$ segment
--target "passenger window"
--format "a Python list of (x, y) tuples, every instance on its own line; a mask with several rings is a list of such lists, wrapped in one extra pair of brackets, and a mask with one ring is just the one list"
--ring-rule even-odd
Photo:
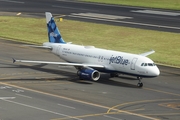
[(147, 63), (145, 63), (144, 66), (147, 66)]
[(145, 64), (143, 63), (140, 65), (143, 66)]

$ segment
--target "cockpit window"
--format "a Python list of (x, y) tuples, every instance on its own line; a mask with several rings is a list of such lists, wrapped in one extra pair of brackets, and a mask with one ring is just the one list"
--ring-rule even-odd
[(143, 63), (140, 65), (143, 66), (145, 64)]
[(148, 63), (148, 66), (153, 66), (153, 64), (152, 63)]
[(156, 64), (154, 63), (142, 63), (141, 66), (156, 66)]

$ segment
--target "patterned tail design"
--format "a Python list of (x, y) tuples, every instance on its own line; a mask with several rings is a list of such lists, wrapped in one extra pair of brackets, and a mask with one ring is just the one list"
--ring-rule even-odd
[(48, 34), (49, 42), (52, 43), (64, 43), (65, 44), (66, 43), (63, 39), (58, 29), (58, 27), (57, 27), (53, 17), (52, 18), (52, 14), (50, 12), (46, 12), (45, 14), (46, 16), (46, 20), (47, 24)]

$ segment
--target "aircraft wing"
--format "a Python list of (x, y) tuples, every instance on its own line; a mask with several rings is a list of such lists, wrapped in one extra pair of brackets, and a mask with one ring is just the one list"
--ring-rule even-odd
[(38, 61), (24, 60), (17, 60), (13, 58), (11, 59), (13, 59), (13, 63), (18, 62), (28, 63), (32, 63), (47, 64), (51, 64), (58, 65), (69, 66), (84, 67), (91, 67), (94, 68), (92, 67), (99, 68), (106, 68), (102, 65), (92, 64), (88, 64), (74, 63), (59, 62), (55, 62), (43, 61)]
[(143, 56), (147, 56), (154, 53), (156, 51), (152, 50), (151, 51), (140, 54), (139, 55)]

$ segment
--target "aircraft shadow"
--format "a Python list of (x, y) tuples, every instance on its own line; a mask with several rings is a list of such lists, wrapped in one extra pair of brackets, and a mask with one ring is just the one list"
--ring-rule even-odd
[[(64, 71), (60, 69), (56, 70), (58, 69), (42, 68), (47, 64), (41, 64), (37, 65), (28, 66), (24, 65), (14, 65), (10, 67), (5, 67), (8, 68), (27, 68), (38, 71), (45, 72), (53, 74), (61, 75), (66, 76), (68, 76), (68, 78), (59, 78), (61, 77), (57, 78), (59, 77), (54, 78), (48, 77), (48, 80), (56, 80), (67, 81), (67, 80), (71, 82), (74, 82), (80, 84), (84, 84), (89, 85), (93, 84), (93, 81), (85, 80), (79, 80), (79, 79), (76, 75), (75, 73), (68, 71)], [(113, 80), (109, 77), (109, 74), (102, 74), (100, 79), (96, 82), (99, 83), (109, 85), (117, 86), (121, 87), (138, 88), (137, 85), (130, 84), (128, 83), (120, 82), (121, 78), (122, 79), (130, 81), (138, 80), (136, 79), (131, 77), (121, 76), (119, 77), (120, 79), (119, 81)], [(15, 78), (16, 79), (10, 78), (12, 79), (6, 79), (6, 81), (9, 80), (13, 81), (16, 80), (14, 81), (18, 80), (16, 81), (23, 80), (30, 80), (34, 81), (40, 80), (44, 81), (42, 80), (47, 80), (47, 78), (42, 78), (36, 79), (38, 78), (34, 79), (36, 78), (19, 79)]]
[(138, 88), (137, 85), (132, 84), (134, 83), (130, 84), (126, 82), (121, 82), (121, 80), (125, 80), (128, 81), (126, 80), (131, 81), (137, 81), (137, 79), (131, 77), (125, 76), (121, 76), (116, 78), (120, 80), (116, 81), (118, 80), (112, 80), (109, 76), (109, 74), (104, 74), (100, 76), (102, 77), (96, 82), (108, 85), (110, 85), (122, 87), (137, 88)]

